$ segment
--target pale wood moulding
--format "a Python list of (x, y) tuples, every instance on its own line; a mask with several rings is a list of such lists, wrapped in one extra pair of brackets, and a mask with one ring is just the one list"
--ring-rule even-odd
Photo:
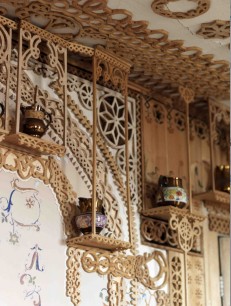
[(81, 246), (87, 246), (100, 249), (112, 251), (117, 251), (121, 250), (130, 249), (131, 247), (131, 243), (125, 241), (113, 239), (113, 238), (103, 236), (95, 234), (86, 234), (88, 235), (84, 235), (77, 237), (71, 238), (67, 240), (67, 246), (81, 248)]
[(58, 155), (56, 156), (62, 157), (65, 155), (66, 149), (64, 146), (56, 144), (56, 143), (46, 140), (39, 138), (34, 137), (23, 133), (19, 133), (17, 134), (8, 134), (6, 135), (4, 140), (4, 144), (8, 145), (9, 147), (12, 146), (16, 148), (19, 146), (21, 151), (22, 150), (27, 151), (28, 153), (44, 155)]

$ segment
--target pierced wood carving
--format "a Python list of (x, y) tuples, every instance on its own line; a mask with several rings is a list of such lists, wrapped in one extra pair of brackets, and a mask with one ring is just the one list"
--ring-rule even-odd
[[(201, 222), (199, 222), (198, 218), (193, 216), (189, 214), (188, 216), (180, 217), (180, 216), (176, 214), (172, 214), (170, 219), (169, 222), (170, 228), (177, 231), (178, 239), (179, 244), (182, 250), (187, 253), (188, 252), (192, 249), (193, 245), (194, 238), (195, 236), (199, 236), (201, 233)], [(202, 218), (200, 221), (204, 220)]]
[(96, 66), (96, 75), (97, 81), (102, 75), (105, 82), (111, 81), (113, 85), (118, 86), (120, 86), (124, 94), (125, 94), (127, 80), (127, 76), (130, 70), (130, 64), (127, 63), (122, 61), (117, 58), (112, 59), (114, 58), (111, 56), (107, 56), (109, 55), (101, 50), (97, 49), (95, 50)]
[(170, 268), (170, 289), (171, 305), (176, 306), (182, 306), (185, 304), (184, 301), (184, 280), (185, 282), (184, 275), (184, 266), (183, 262), (182, 255), (180, 255), (170, 254), (170, 264), (169, 262)]
[[(164, 254), (159, 251), (154, 251), (153, 253), (149, 254), (145, 253), (143, 256), (139, 255), (136, 257), (136, 261), (135, 274), (138, 281), (144, 285), (144, 286), (153, 290), (156, 290), (161, 288), (166, 284), (168, 277), (168, 266)], [(149, 269), (147, 264), (153, 260), (158, 263), (159, 270), (158, 274), (154, 277), (149, 275)]]
[(155, 0), (152, 4), (152, 8), (155, 13), (162, 16), (170, 18), (181, 19), (193, 18), (201, 15), (205, 13), (209, 10), (210, 6), (210, 0), (194, 0), (197, 4), (197, 8), (195, 9), (190, 10), (186, 12), (174, 12), (169, 9), (167, 5), (168, 5), (169, 2), (177, 1), (175, 0)]
[(81, 257), (81, 251), (71, 247), (67, 249), (67, 257), (68, 255), (67, 264), (67, 271), (66, 276), (67, 280), (66, 291), (67, 296), (69, 296), (71, 300), (74, 305), (80, 305), (81, 301), (80, 294), (80, 284), (81, 280), (80, 277)]
[[(17, 3), (14, 1), (8, 1), (9, 7), (14, 9), (18, 18), (33, 22), (35, 16), (46, 16), (51, 23), (44, 25), (45, 29), (52, 31), (54, 26), (59, 36), (44, 31), (49, 39), (68, 49), (91, 57), (94, 53), (94, 49), (66, 40), (79, 37), (99, 39), (103, 39), (106, 49), (111, 51), (118, 56), (134, 63), (134, 67), (131, 72), (130, 76), (130, 80), (149, 88), (153, 88), (154, 84), (163, 93), (174, 94), (178, 91), (174, 84), (186, 86), (190, 83), (197, 96), (229, 97), (229, 87), (225, 81), (229, 81), (229, 66), (228, 62), (224, 62), (221, 66), (209, 55), (203, 55), (201, 49), (193, 47), (187, 48), (183, 46), (183, 41), (172, 41), (168, 39), (168, 34), (166, 31), (149, 29), (148, 24), (144, 21), (133, 21), (131, 13), (125, 10), (116, 11), (109, 8), (106, 0), (101, 1), (99, 6), (101, 10), (96, 9), (95, 1), (91, 0), (77, 5), (65, 3), (65, 9), (50, 2), (45, 5), (40, 3), (29, 3), (25, 0)], [(197, 1), (198, 8), (185, 13), (179, 13), (190, 17), (205, 12), (209, 7), (209, 0)], [(159, 0), (152, 3), (154, 7), (161, 12), (163, 7), (170, 0)], [(8, 16), (8, 9), (3, 8), (3, 13)], [(170, 15), (175, 13), (167, 11)], [(64, 26), (59, 30), (60, 24)], [(194, 78), (196, 73), (199, 78)], [(71, 31), (67, 33), (67, 28)], [(162, 52), (166, 52), (164, 57)], [(65, 14), (65, 10), (69, 12)]]
[[(173, 248), (181, 249), (181, 246), (179, 244), (177, 231), (171, 229), (168, 222), (156, 219), (149, 218), (145, 218), (143, 217), (141, 221), (141, 234), (144, 239), (143, 243), (150, 246), (154, 246), (156, 247), (161, 246), (161, 245), (166, 247), (167, 246)], [(191, 250), (189, 251), (194, 252), (201, 253), (202, 245), (202, 235), (198, 235), (193, 237), (193, 245)]]
[[(96, 272), (102, 275), (111, 273), (114, 277), (124, 277), (130, 279), (136, 279), (146, 287), (155, 290), (162, 288), (166, 284), (168, 277), (168, 267), (166, 259), (164, 254), (159, 251), (152, 252), (154, 253), (135, 256), (130, 255), (126, 255), (115, 253), (98, 253), (94, 251), (86, 251), (83, 255), (81, 260), (83, 269), (89, 273)], [(150, 276), (149, 269), (147, 265), (150, 261), (154, 261), (158, 264), (159, 270), (156, 276)]]
[(155, 292), (156, 302), (157, 302), (157, 306), (170, 306), (170, 298), (168, 294), (164, 291), (163, 290), (159, 290)]
[(145, 240), (159, 244), (164, 245), (169, 245), (173, 247), (178, 247), (177, 233), (173, 231), (169, 228), (168, 222), (153, 219), (149, 218), (144, 218), (146, 219), (142, 219), (141, 228), (141, 233)]
[(220, 203), (219, 207), (217, 202), (213, 202), (207, 201), (206, 200), (205, 205), (208, 210), (209, 225), (209, 229), (216, 232), (227, 235), (230, 235), (230, 214), (229, 203), (221, 205)]
[(230, 35), (230, 21), (218, 20), (214, 20), (214, 21), (207, 23), (202, 23), (200, 28), (197, 32), (197, 34), (202, 36), (206, 39), (216, 38), (220, 39), (224, 39), (229, 37)]

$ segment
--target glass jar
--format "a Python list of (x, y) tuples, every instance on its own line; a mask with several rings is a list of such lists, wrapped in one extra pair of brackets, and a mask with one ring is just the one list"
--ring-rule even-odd
[(156, 195), (156, 205), (159, 206), (174, 206), (180, 208), (184, 208), (187, 204), (187, 195), (183, 187), (182, 183), (182, 179), (178, 177), (172, 177), (162, 176), (162, 175), (159, 177), (158, 188)]

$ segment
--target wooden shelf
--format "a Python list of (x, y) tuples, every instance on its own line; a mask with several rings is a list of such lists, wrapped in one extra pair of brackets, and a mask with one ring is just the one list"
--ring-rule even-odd
[(67, 246), (79, 248), (79, 247), (84, 246), (107, 250), (109, 251), (113, 251), (124, 250), (131, 248), (131, 243), (120, 240), (118, 240), (96, 234), (86, 234), (88, 235), (84, 235), (77, 237), (71, 238), (67, 240)]
[(19, 133), (15, 134), (9, 134), (5, 135), (4, 143), (9, 144), (15, 147), (19, 147), (25, 151), (38, 155), (55, 155), (61, 157), (65, 155), (66, 148), (65, 147), (49, 141), (39, 138), (34, 137), (23, 133)]
[(203, 221), (204, 220), (204, 216), (197, 215), (195, 214), (191, 214), (189, 210), (184, 208), (185, 209), (181, 209), (173, 206), (162, 206), (164, 207), (159, 207), (147, 209), (142, 211), (142, 215), (146, 216), (147, 217), (152, 217), (157, 219), (164, 220), (168, 221), (173, 214), (175, 214), (182, 217), (187, 216), (194, 219), (199, 221)]
[(213, 202), (221, 203), (230, 205), (230, 194), (228, 194), (228, 193), (216, 190), (214, 191), (210, 190), (212, 191), (205, 192), (200, 194), (193, 195), (193, 199), (194, 198), (198, 200)]

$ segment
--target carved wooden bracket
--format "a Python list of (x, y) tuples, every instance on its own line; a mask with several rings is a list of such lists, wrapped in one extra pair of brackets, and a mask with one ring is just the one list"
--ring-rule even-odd
[[(167, 261), (163, 253), (159, 251), (154, 251), (153, 253), (135, 256), (115, 253), (99, 253), (98, 251), (90, 250), (83, 253), (81, 260), (82, 266), (85, 271), (89, 273), (96, 272), (102, 275), (111, 274), (116, 277), (124, 277), (128, 279), (135, 279), (148, 288), (155, 290), (162, 288), (166, 284), (168, 277), (168, 266)], [(159, 269), (156, 276), (150, 276), (149, 269), (147, 265), (150, 261), (155, 261), (158, 265)]]
[[(168, 225), (170, 229), (174, 232), (174, 236), (166, 234), (167, 240), (172, 239), (171, 242), (177, 244), (187, 254), (193, 247), (194, 238), (199, 237), (201, 233), (201, 227), (204, 217), (202, 216), (191, 214), (188, 210), (176, 208), (171, 206), (167, 206), (165, 207), (161, 207), (144, 210), (142, 213), (144, 216), (151, 217), (155, 219), (163, 220), (168, 221)], [(164, 226), (162, 225), (162, 231)], [(175, 240), (177, 236), (177, 241)]]
[(198, 237), (201, 233), (201, 221), (204, 219), (198, 217), (191, 214), (188, 214), (184, 216), (181, 216), (177, 214), (172, 214), (169, 221), (170, 228), (177, 231), (178, 242), (182, 250), (187, 253), (192, 249), (193, 245), (194, 237)]

